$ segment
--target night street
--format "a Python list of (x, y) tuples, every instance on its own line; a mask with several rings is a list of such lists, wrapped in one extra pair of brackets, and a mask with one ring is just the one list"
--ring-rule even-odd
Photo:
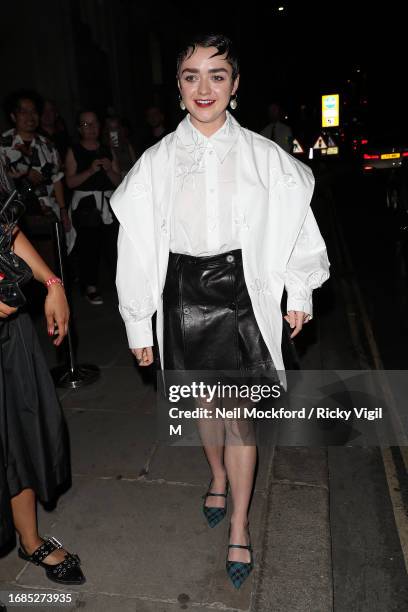
[[(73, 487), (61, 497), (54, 512), (40, 512), (40, 522), (45, 532), (52, 533), (79, 552), (89, 580), (85, 586), (67, 590), (78, 598), (72, 610), (83, 604), (88, 610), (129, 610), (163, 612), (186, 609), (274, 612), (403, 610), (408, 601), (408, 589), (404, 559), (406, 523), (397, 530), (381, 448), (349, 448), (261, 447), (256, 487), (251, 510), (251, 531), (258, 566), (252, 578), (238, 594), (231, 591), (223, 571), (225, 551), (224, 538), (207, 529), (200, 514), (200, 501), (209, 479), (208, 468), (201, 448), (158, 445), (155, 412), (154, 374), (141, 376), (133, 362), (117, 310), (114, 287), (104, 285), (105, 305), (97, 309), (83, 301), (74, 285), (73, 297), (75, 324), (79, 341), (78, 362), (96, 364), (102, 369), (99, 382), (79, 390), (59, 390), (69, 427), (71, 442)], [(361, 369), (360, 353), (348, 321), (351, 307), (341, 283), (357, 283), (386, 364), (389, 359), (386, 337), (388, 299), (377, 301), (375, 313), (369, 308), (371, 291), (391, 297), (391, 278), (385, 258), (353, 259), (354, 225), (367, 223), (367, 238), (376, 241), (382, 229), (381, 197), (356, 205), (359, 183), (345, 181), (344, 168), (316, 169), (320, 175), (314, 208), (328, 246), (332, 269), (331, 280), (317, 294), (314, 320), (298, 340), (303, 369)], [(14, 549), (0, 563), (1, 591), (20, 589), (51, 589), (37, 569), (17, 559)], [(338, 251), (347, 250), (357, 273), (354, 278), (335, 259)], [(56, 361), (44, 332), (43, 319), (37, 318), (37, 326), (50, 366)], [(333, 223), (333, 208), (347, 242), (339, 246)], [(330, 188), (339, 177), (348, 194)], [(406, 367), (401, 346), (401, 361), (391, 361), (391, 367)], [(368, 364), (372, 358), (368, 351), (363, 355)], [(363, 335), (361, 321), (357, 321), (358, 332)], [(369, 275), (371, 264), (377, 273)]]
[[(22, 0), (2, 3), (0, 129), (0, 612), (59, 609), (102, 612), (408, 612), (408, 124), (405, 108), (405, 11), (397, 4), (301, 2), (190, 4), (176, 0), (148, 3), (138, 0)], [(277, 394), (262, 395), (265, 386)]]

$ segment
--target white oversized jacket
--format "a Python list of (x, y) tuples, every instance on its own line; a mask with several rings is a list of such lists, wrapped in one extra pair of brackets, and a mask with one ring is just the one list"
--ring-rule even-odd
[[(314, 185), (314, 180), (311, 170), (271, 141), (242, 127), (231, 117), (238, 130), (237, 189), (234, 203), (235, 213), (239, 222), (244, 274), (256, 319), (277, 370), (281, 371), (285, 381), (281, 347), (282, 325), (281, 301), (284, 286), (288, 293), (287, 309), (303, 311), (312, 315), (312, 291), (329, 278), (329, 263), (325, 246), (310, 206)], [(162, 294), (167, 270), (170, 236), (170, 222), (174, 197), (176, 143), (177, 129), (144, 153), (117, 188), (110, 201), (112, 208), (120, 223), (118, 246), (118, 262), (116, 283), (119, 297), (119, 309), (125, 324), (130, 348), (153, 346), (151, 316), (157, 311), (157, 336), (160, 354), (163, 355), (163, 327)]]

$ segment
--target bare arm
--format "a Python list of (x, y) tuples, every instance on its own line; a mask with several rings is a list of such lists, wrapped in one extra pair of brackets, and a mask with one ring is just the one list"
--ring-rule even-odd
[(76, 189), (96, 172), (99, 171), (101, 163), (99, 160), (95, 160), (91, 165), (91, 166), (81, 173), (77, 173), (77, 164), (73, 153), (71, 147), (67, 153), (65, 161), (65, 173), (67, 186), (71, 189)]
[(55, 276), (55, 275), (29, 241), (20, 229), (18, 229), (15, 234), (14, 241), (14, 252), (22, 258), (31, 267), (35, 279), (44, 284), (50, 277)]
[[(69, 309), (65, 294), (64, 288), (58, 284), (52, 284), (49, 288), (45, 302), (45, 313), (47, 324), (48, 334), (53, 337), (55, 325), (58, 329), (58, 336), (53, 342), (55, 346), (59, 346), (63, 340), (68, 331)], [(16, 231), (14, 239), (14, 251), (18, 255), (31, 267), (35, 279), (44, 284), (47, 280), (55, 275), (31, 244), (20, 229)]]
[(112, 161), (105, 157), (102, 161), (102, 166), (112, 183), (116, 186), (121, 182), (121, 178), (120, 169), (118, 164), (117, 159), (113, 151), (112, 152)]

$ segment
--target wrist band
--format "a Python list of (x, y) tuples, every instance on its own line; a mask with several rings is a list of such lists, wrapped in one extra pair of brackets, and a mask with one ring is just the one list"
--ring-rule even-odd
[(50, 277), (45, 283), (45, 284), (48, 289), (51, 285), (56, 284), (63, 286), (63, 283), (61, 279), (57, 277)]

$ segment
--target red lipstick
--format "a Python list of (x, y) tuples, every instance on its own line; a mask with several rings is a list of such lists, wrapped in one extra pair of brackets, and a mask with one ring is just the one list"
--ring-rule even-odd
[(195, 104), (199, 107), (202, 108), (206, 108), (211, 106), (214, 104), (215, 100), (201, 99), (197, 99), (199, 100), (194, 100)]

